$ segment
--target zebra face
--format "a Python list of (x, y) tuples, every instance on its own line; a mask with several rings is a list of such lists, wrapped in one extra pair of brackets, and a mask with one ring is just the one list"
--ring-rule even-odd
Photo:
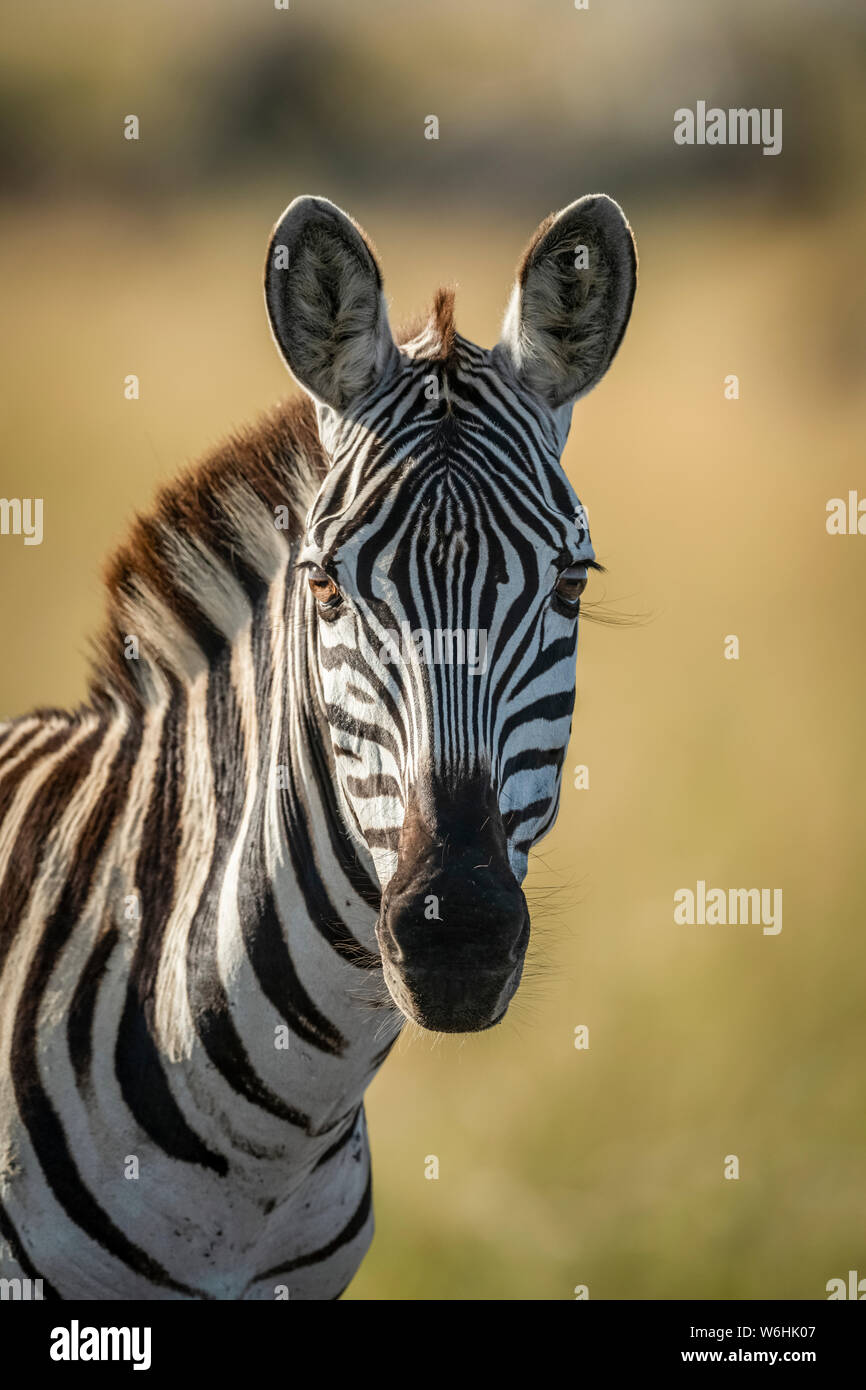
[(291, 370), (315, 401), (319, 432), (330, 468), (311, 510), (296, 560), (294, 602), (307, 634), (310, 669), (323, 725), (328, 728), (342, 817), (362, 856), (371, 863), (383, 892), (377, 931), (387, 987), (402, 1012), (427, 1028), (448, 1031), (480, 1030), (500, 1021), (519, 982), (530, 931), (522, 887), (529, 850), (554, 822), (573, 709), (579, 600), (595, 561), (585, 512), (560, 466), (573, 403), (600, 379), (618, 347), (629, 316), (636, 279), (632, 237), (618, 205), (592, 195), (542, 224), (521, 261), (500, 343), (489, 353), (457, 336), (451, 320), (453, 296), (440, 292), (425, 330), (397, 346), (388, 327), (379, 269), (363, 234), (342, 212), (322, 199), (296, 199), (277, 224), (267, 258), (266, 295), (274, 336)]

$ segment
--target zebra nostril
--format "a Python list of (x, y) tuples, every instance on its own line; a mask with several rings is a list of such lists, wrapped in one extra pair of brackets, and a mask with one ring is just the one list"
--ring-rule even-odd
[(522, 961), (528, 946), (530, 931), (530, 921), (528, 909), (524, 900), (524, 909), (519, 932), (510, 956), (511, 961), (515, 965)]
[(402, 965), (404, 954), (395, 930), (395, 916), (390, 899), (384, 898), (377, 925), (377, 933), (382, 950), (395, 965)]

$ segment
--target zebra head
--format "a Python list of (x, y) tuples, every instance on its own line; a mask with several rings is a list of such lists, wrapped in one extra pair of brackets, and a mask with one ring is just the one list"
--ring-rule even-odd
[(273, 335), (290, 370), (315, 403), (319, 435), (330, 468), (310, 511), (297, 557), (296, 614), (308, 635), (311, 677), (323, 723), (329, 727), (341, 812), (360, 854), (375, 870), (382, 891), (377, 933), (387, 988), (403, 1013), (429, 1029), (475, 1031), (500, 1021), (519, 983), (529, 936), (528, 908), (521, 888), (529, 850), (554, 823), (573, 710), (579, 599), (595, 560), (585, 511), (560, 466), (573, 403), (602, 378), (624, 334), (635, 290), (636, 260), (631, 232), (619, 206), (605, 196), (584, 197), (542, 223), (522, 258), (498, 346), (485, 351), (455, 334), (451, 295), (440, 290), (426, 328), (398, 345), (389, 327), (380, 271), (370, 244), (354, 222), (324, 198), (297, 198), (274, 228), (264, 286)]

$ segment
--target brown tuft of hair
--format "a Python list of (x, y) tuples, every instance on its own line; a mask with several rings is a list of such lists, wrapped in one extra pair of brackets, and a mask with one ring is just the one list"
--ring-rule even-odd
[(454, 320), (455, 290), (449, 287), (441, 287), (435, 293), (430, 311), (426, 318), (412, 321), (397, 334), (397, 342), (403, 348), (413, 344), (411, 355), (418, 359), (447, 365), (453, 358), (455, 352), (457, 336)]
[(455, 293), (452, 288), (441, 288), (435, 293), (431, 314), (431, 320), (438, 335), (441, 347), (441, 360), (448, 361), (453, 354), (455, 345), (456, 333), (453, 316), (454, 311)]

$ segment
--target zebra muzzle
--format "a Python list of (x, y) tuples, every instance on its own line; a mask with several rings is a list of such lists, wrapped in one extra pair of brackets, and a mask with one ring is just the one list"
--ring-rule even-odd
[(417, 799), (411, 799), (400, 838), (397, 870), (385, 890), (377, 929), (386, 984), (397, 1005), (409, 1017), (427, 1029), (449, 1032), (479, 1031), (500, 1022), (520, 982), (529, 935), (529, 916), (526, 900), (509, 864), (504, 827), (489, 782), (479, 797), (479, 788), (464, 788), (461, 795), (433, 803), (432, 813), (422, 814)]

